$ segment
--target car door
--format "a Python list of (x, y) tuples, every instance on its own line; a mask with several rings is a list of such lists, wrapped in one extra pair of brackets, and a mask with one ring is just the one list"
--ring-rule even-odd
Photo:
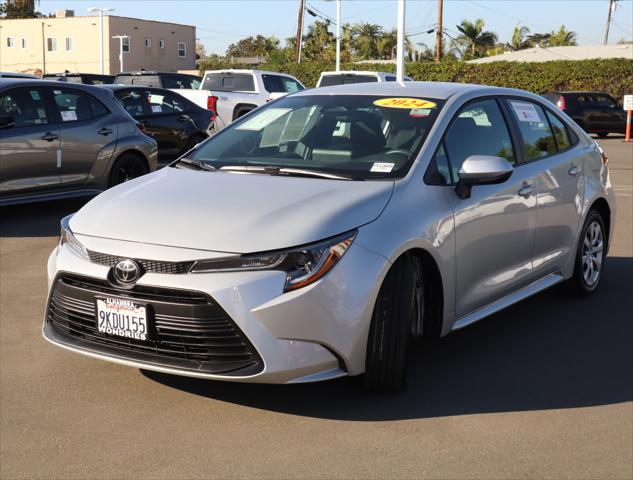
[(146, 96), (149, 106), (149, 112), (145, 120), (146, 129), (157, 142), (159, 151), (159, 163), (168, 162), (178, 157), (183, 151), (190, 134), (196, 130), (195, 123), (186, 110), (185, 103), (170, 92), (159, 89), (147, 89)]
[(459, 169), (466, 158), (472, 155), (489, 155), (505, 157), (515, 167), (511, 177), (502, 184), (473, 186), (470, 198), (460, 199), (454, 191), (447, 191), (447, 198), (454, 212), (456, 251), (456, 294), (455, 305), (457, 317), (462, 317), (488, 304), (529, 283), (533, 277), (532, 266), (532, 257), (536, 220), (536, 198), (534, 192), (534, 172), (520, 164), (520, 155), (517, 151), (517, 139), (499, 99), (488, 97), (467, 103), (453, 120), (436, 155), (438, 171), (448, 171), (449, 181), (456, 185), (459, 179)]
[(45, 89), (41, 87), (26, 86), (6, 90), (0, 93), (0, 114), (10, 116), (14, 121), (13, 125), (0, 129), (0, 196), (5, 197), (17, 195), (51, 191), (60, 188), (60, 166), (59, 162), (60, 146), (60, 134), (57, 126), (51, 123), (51, 107), (46, 98)]
[(64, 187), (77, 187), (92, 183), (95, 179), (90, 176), (96, 161), (107, 164), (114, 149), (109, 147), (116, 143), (117, 133), (117, 121), (108, 108), (97, 99), (84, 90), (63, 86), (65, 87), (48, 87), (53, 100), (54, 114), (60, 132), (61, 144), (61, 182)]
[[(516, 98), (507, 99), (512, 119), (516, 123), (522, 142), (526, 167), (534, 170), (537, 202), (537, 217), (533, 257), (535, 275), (541, 277), (561, 270), (567, 262), (570, 256), (575, 254), (575, 240), (581, 219), (583, 191), (583, 151), (573, 146), (578, 140), (560, 118), (551, 111), (538, 103)], [(530, 111), (530, 118), (524, 118), (523, 113), (526, 109)]]

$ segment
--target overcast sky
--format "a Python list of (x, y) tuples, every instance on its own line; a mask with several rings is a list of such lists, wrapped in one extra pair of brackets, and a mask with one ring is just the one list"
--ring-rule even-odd
[[(282, 40), (295, 34), (299, 0), (64, 0), (40, 0), (39, 10), (46, 13), (65, 8), (75, 10), (75, 15), (87, 15), (86, 8), (93, 6), (115, 8), (114, 15), (125, 16), (195, 25), (199, 39), (206, 47), (208, 53), (224, 53), (228, 45), (246, 36), (261, 34), (266, 36), (273, 35)], [(578, 32), (578, 44), (602, 44), (609, 0), (444, 0), (444, 28), (455, 37), (456, 26), (464, 19), (484, 18), (487, 29), (498, 33), (500, 41), (508, 41), (517, 23), (528, 26), (532, 32), (550, 32), (563, 24), (570, 30)], [(394, 0), (342, 0), (342, 23), (369, 22), (379, 24), (388, 29), (395, 27), (398, 3)], [(432, 28), (437, 21), (437, 0), (407, 0), (407, 34), (417, 34), (410, 38), (417, 43), (433, 44), (434, 36), (419, 32)], [(633, 36), (633, 0), (618, 0), (610, 32), (610, 44), (624, 38), (630, 40)], [(333, 18), (336, 14), (335, 2), (324, 0), (306, 0), (311, 9)], [(315, 19), (306, 14), (306, 28)]]

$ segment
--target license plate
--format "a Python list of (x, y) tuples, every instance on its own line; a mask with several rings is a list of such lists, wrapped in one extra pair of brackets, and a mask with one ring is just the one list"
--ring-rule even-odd
[(120, 298), (96, 298), (97, 308), (97, 321), (98, 331), (110, 335), (124, 337), (139, 340), (149, 340), (148, 330), (147, 310), (145, 305), (136, 303), (128, 299)]

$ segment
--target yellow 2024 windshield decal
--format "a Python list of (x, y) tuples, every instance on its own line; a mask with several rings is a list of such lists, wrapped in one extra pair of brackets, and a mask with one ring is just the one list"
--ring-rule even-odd
[(436, 103), (426, 100), (413, 98), (385, 98), (374, 101), (374, 105), (383, 107), (392, 108), (412, 109), (417, 108), (436, 108)]

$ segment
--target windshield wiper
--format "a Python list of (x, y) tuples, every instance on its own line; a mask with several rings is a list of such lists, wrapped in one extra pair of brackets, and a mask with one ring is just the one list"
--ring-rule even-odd
[(226, 171), (240, 171), (273, 175), (304, 176), (316, 177), (328, 179), (341, 180), (363, 180), (362, 178), (346, 176), (308, 169), (303, 169), (288, 167), (264, 166), (226, 166), (219, 169)]
[(187, 166), (187, 168), (191, 168), (200, 170), (211, 171), (216, 171), (217, 168), (205, 162), (197, 160), (193, 160), (188, 158), (182, 158), (178, 160), (178, 165), (183, 164)]

